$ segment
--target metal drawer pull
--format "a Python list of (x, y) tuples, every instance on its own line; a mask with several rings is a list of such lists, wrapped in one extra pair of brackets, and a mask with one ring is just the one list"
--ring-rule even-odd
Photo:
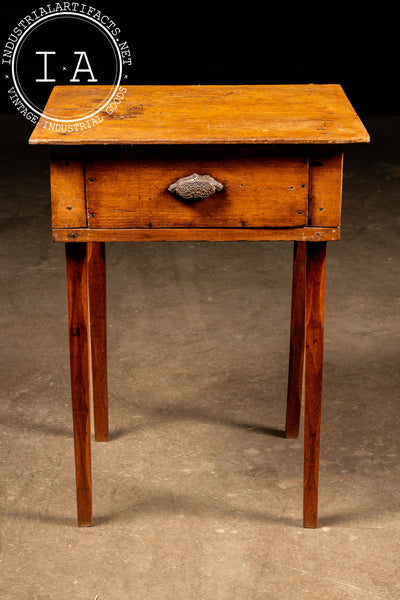
[(185, 200), (192, 200), (211, 197), (216, 192), (222, 191), (224, 187), (222, 184), (209, 175), (200, 175), (195, 173), (193, 174), (179, 179), (168, 187), (168, 192), (177, 196)]

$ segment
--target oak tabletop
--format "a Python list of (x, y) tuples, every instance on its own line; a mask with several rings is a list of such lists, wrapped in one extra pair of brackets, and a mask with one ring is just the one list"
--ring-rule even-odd
[[(29, 140), (29, 144), (58, 145), (109, 145), (158, 144), (343, 144), (369, 141), (369, 134), (339, 84), (308, 85), (184, 85), (164, 86), (160, 85), (126, 86), (121, 91), (122, 100), (111, 114), (105, 109), (96, 112), (107, 92), (107, 86), (54, 86), (45, 109)], [(83, 112), (88, 116), (78, 122), (73, 120)], [(53, 115), (52, 120), (43, 115)]]

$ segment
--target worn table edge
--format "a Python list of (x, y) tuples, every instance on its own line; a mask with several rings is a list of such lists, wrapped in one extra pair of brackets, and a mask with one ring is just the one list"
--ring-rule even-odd
[(303, 227), (301, 228), (166, 228), (136, 228), (126, 229), (122, 228), (106, 229), (73, 228), (57, 229), (52, 230), (53, 242), (100, 242), (149, 241), (336, 241), (340, 240), (340, 227)]
[(74, 141), (69, 142), (64, 140), (43, 139), (37, 140), (29, 138), (29, 144), (33, 146), (43, 145), (48, 146), (111, 146), (122, 145), (127, 146), (166, 145), (197, 145), (201, 146), (216, 145), (244, 145), (248, 144), (271, 145), (327, 145), (353, 144), (356, 143), (370, 143), (370, 135), (364, 137), (349, 139), (332, 139), (321, 141), (312, 141), (305, 139), (298, 139), (294, 141), (289, 139), (244, 139), (232, 139), (223, 142), (220, 138), (210, 139), (206, 141), (198, 141), (194, 144), (192, 140), (178, 140), (158, 141), (156, 144), (153, 139), (137, 141), (124, 140), (123, 143), (119, 140), (100, 142), (97, 140), (89, 140), (78, 143)]
[[(181, 132), (176, 139), (168, 133), (168, 139), (152, 134), (148, 138), (145, 136), (138, 138), (128, 136), (121, 141), (121, 137), (103, 139), (99, 136), (90, 137), (90, 134), (81, 138), (72, 137), (70, 142), (68, 138), (68, 133), (60, 133), (57, 138), (57, 132), (48, 135), (41, 135), (40, 125), (43, 117), (39, 119), (29, 139), (29, 145), (59, 145), (63, 146), (76, 145), (80, 146), (105, 145), (141, 145), (152, 144), (157, 145), (194, 144), (204, 145), (213, 144), (310, 144), (314, 145), (331, 144), (366, 143), (370, 142), (370, 137), (363, 123), (345, 93), (341, 85), (336, 83), (326, 84), (269, 84), (217, 85), (165, 85), (161, 86), (155, 85), (136, 85), (126, 86), (136, 90), (140, 89), (163, 88), (167, 90), (187, 89), (196, 90), (204, 89), (265, 88), (285, 88), (334, 89), (340, 93), (347, 104), (347, 108), (357, 124), (356, 130), (353, 134), (348, 132), (336, 132), (332, 134), (333, 138), (321, 139), (313, 139), (312, 136), (300, 137), (281, 136), (275, 133), (271, 135), (267, 133), (246, 137), (225, 137), (208, 135), (203, 138), (184, 137)], [(49, 98), (48, 104), (58, 89), (72, 87), (70, 86), (55, 86)], [(91, 131), (92, 127), (86, 131)]]

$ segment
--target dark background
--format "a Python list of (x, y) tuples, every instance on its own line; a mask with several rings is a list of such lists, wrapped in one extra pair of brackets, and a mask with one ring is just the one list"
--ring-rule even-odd
[[(112, 18), (121, 29), (121, 39), (127, 39), (133, 56), (133, 64), (129, 71), (129, 84), (231, 84), (338, 83), (342, 85), (348, 97), (360, 116), (384, 116), (400, 114), (398, 71), (398, 39), (395, 16), (382, 10), (355, 9), (350, 3), (340, 6), (336, 4), (278, 5), (247, 3), (232, 4), (218, 3), (174, 4), (164, 3), (161, 8), (150, 2), (146, 5), (96, 2), (91, 4)], [(46, 4), (38, 2), (20, 2), (0, 9), (1, 33), (1, 51), (13, 27), (30, 11)], [(0, 113), (17, 114), (7, 96), (7, 84), (2, 73)]]

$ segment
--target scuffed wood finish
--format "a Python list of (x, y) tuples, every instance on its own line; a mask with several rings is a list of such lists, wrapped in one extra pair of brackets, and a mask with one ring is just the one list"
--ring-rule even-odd
[(145, 241), (278, 241), (317, 241), (322, 240), (331, 241), (340, 240), (340, 228), (314, 228), (306, 227), (302, 228), (258, 229), (242, 227), (244, 228), (194, 228), (136, 229), (57, 229), (53, 230), (53, 241), (58, 242), (93, 242), (97, 241), (114, 242)]
[(293, 270), (292, 291), (291, 320), (289, 366), (286, 420), (285, 433), (286, 438), (297, 438), (299, 434), (299, 429), (301, 410), (301, 403), (303, 376), (305, 331), (305, 297), (306, 275), (306, 242), (294, 242)]
[(65, 227), (87, 227), (85, 196), (85, 186), (83, 165), (82, 158), (78, 152), (73, 148), (64, 149), (60, 148), (53, 148), (51, 154), (51, 165), (50, 170), (51, 182), (52, 228)]
[(311, 226), (340, 227), (341, 211), (342, 185), (343, 152), (341, 147), (333, 146), (329, 146), (321, 147), (319, 146), (312, 149), (309, 161), (309, 223)]
[[(115, 150), (111, 148), (96, 152), (92, 159), (88, 159), (85, 167), (88, 223), (90, 228), (142, 228), (205, 227), (301, 227), (308, 223), (308, 162), (305, 156), (293, 154), (289, 150), (273, 153), (270, 148), (242, 147), (208, 147), (203, 149), (181, 146), (173, 148), (154, 148)], [(224, 185), (224, 189), (207, 198), (186, 202), (168, 192), (169, 185), (178, 179), (194, 172), (209, 174)]]
[(95, 441), (108, 441), (108, 399), (107, 376), (106, 305), (105, 258), (105, 242), (89, 242), (88, 247), (88, 269), (89, 303), (91, 350), (91, 360), (93, 395), (93, 404)]
[(78, 526), (92, 526), (92, 492), (91, 469), (90, 410), (90, 381), (89, 374), (88, 323), (87, 263), (86, 244), (66, 244), (66, 257), (68, 300), (69, 326), (70, 366), (75, 456)]
[[(92, 524), (92, 497), (91, 493), (88, 318), (90, 323), (95, 431), (96, 440), (108, 439), (105, 279), (105, 242), (152, 241), (295, 241), (294, 253), (289, 368), (285, 437), (298, 437), (303, 374), (305, 395), (303, 527), (317, 527), (319, 455), (322, 388), (326, 242), (340, 239), (343, 144), (369, 141), (369, 135), (339, 85), (307, 85), (177, 86), (126, 86), (124, 99), (111, 116), (104, 111), (95, 119), (67, 125), (39, 119), (29, 143), (51, 145), (51, 165), (53, 241), (66, 242), (72, 395), (79, 526)], [(110, 86), (55, 86), (47, 104), (46, 112), (66, 118), (83, 110), (93, 113)], [(173, 183), (195, 173), (208, 177), (202, 180), (215, 192), (210, 196), (202, 189), (199, 200), (176, 198)]]
[[(56, 144), (67, 145), (85, 144), (202, 144), (216, 143), (231, 144), (256, 143), (277, 144), (319, 144), (369, 142), (369, 136), (340, 86), (336, 84), (310, 85), (262, 85), (220, 86), (195, 85), (191, 86), (127, 86), (125, 97), (114, 114), (99, 113), (100, 124), (68, 132), (56, 127), (51, 131), (44, 118), (39, 120), (30, 139), (30, 144)], [(89, 114), (109, 91), (109, 86), (55, 86), (46, 106), (46, 112), (67, 118), (85, 108)]]
[(319, 468), (320, 433), (322, 397), (323, 363), (324, 311), (326, 258), (327, 242), (307, 243), (306, 284), (306, 340), (305, 363), (305, 408), (304, 431), (304, 486), (303, 509), (303, 526), (309, 528), (316, 528), (318, 516), (318, 490)]

